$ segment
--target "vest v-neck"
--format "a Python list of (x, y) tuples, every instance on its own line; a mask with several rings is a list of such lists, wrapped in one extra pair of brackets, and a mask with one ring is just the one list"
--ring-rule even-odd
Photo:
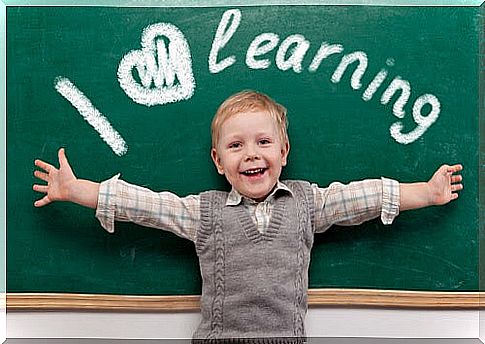
[(268, 228), (262, 233), (257, 229), (257, 225), (252, 219), (247, 207), (241, 205), (236, 207), (237, 217), (240, 224), (248, 238), (255, 243), (259, 242), (263, 240), (268, 241), (272, 241), (278, 234), (284, 218), (285, 208), (284, 198), (288, 195), (281, 195), (275, 199), (275, 201), (269, 221)]

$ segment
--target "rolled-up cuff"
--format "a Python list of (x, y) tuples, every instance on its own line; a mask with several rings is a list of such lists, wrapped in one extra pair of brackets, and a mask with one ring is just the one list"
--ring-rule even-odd
[(118, 180), (121, 174), (118, 174), (105, 181), (101, 182), (98, 195), (98, 202), (96, 212), (96, 217), (99, 221), (101, 225), (107, 232), (112, 233), (114, 232), (114, 223), (116, 207), (116, 198), (117, 194)]
[(395, 180), (390, 179), (382, 177), (382, 201), (381, 220), (383, 224), (388, 225), (392, 224), (395, 217), (399, 214), (400, 200), (400, 190), (399, 183)]

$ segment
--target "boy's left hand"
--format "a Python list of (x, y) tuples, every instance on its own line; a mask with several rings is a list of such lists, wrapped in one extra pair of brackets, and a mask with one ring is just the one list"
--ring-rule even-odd
[(459, 174), (454, 174), (464, 169), (460, 163), (452, 166), (446, 165), (441, 166), (434, 174), (427, 184), (428, 184), (431, 199), (430, 200), (431, 204), (436, 205), (443, 205), (458, 198), (458, 194), (457, 191), (463, 190), (463, 186), (461, 183), (463, 177)]

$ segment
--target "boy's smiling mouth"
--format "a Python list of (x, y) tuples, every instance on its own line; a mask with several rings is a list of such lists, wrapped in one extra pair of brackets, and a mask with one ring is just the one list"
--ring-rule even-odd
[(246, 176), (258, 176), (263, 175), (268, 168), (264, 167), (262, 168), (254, 168), (248, 169), (244, 171), (240, 172), (242, 174)]

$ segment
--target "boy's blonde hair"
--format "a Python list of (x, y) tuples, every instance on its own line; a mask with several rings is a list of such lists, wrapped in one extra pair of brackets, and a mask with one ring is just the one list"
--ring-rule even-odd
[(212, 148), (216, 148), (219, 141), (220, 130), (224, 122), (233, 115), (244, 112), (267, 111), (276, 122), (280, 138), (282, 144), (288, 143), (288, 138), (287, 129), (288, 125), (286, 108), (269, 97), (265, 94), (250, 90), (244, 90), (233, 95), (226, 99), (219, 107), (212, 121), (211, 127), (212, 141)]

